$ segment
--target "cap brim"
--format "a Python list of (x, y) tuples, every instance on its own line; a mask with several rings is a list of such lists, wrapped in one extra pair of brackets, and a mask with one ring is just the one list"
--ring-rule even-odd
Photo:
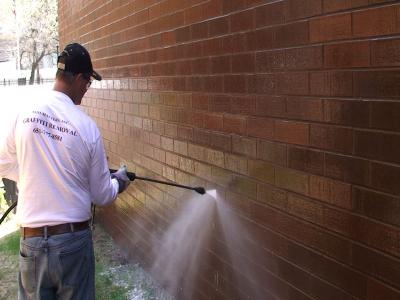
[(101, 81), (102, 79), (101, 75), (97, 73), (97, 72), (93, 70), (92, 77), (96, 80)]

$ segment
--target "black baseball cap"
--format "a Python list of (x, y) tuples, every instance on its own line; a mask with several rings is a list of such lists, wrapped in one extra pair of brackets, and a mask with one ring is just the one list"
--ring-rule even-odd
[(72, 43), (67, 45), (58, 57), (57, 64), (57, 68), (64, 71), (70, 72), (74, 74), (85, 73), (83, 74), (88, 74), (95, 79), (100, 81), (102, 79), (101, 75), (94, 71), (89, 53), (83, 46), (77, 43)]

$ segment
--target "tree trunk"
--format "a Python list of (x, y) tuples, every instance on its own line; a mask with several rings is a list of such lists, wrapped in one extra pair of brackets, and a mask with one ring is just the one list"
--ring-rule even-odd
[(29, 81), (29, 85), (33, 85), (34, 84), (35, 72), (36, 69), (38, 65), (37, 63), (32, 63), (31, 70), (31, 72)]
[(40, 84), (40, 78), (41, 80), (40, 75), (39, 69), (40, 71), (39, 65), (38, 63), (38, 67), (36, 69), (36, 80), (37, 84)]

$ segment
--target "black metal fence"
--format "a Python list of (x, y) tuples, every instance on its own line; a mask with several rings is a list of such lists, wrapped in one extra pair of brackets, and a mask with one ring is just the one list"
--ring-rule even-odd
[[(0, 86), (4, 86), (19, 85), (27, 85), (29, 84), (29, 80), (26, 78), (11, 79), (7, 79), (3, 78), (4, 79), (0, 80)], [(47, 78), (45, 79), (40, 79), (39, 83), (38, 83), (36, 79), (33, 84), (40, 84), (49, 83), (54, 82), (54, 79), (51, 79)]]

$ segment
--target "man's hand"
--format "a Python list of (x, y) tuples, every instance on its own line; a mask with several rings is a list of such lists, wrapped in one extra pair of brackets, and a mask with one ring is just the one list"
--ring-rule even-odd
[(119, 186), (118, 194), (124, 191), (129, 185), (131, 181), (130, 180), (127, 175), (127, 167), (125, 166), (121, 166), (116, 172), (111, 174), (111, 178), (113, 178), (117, 179)]

